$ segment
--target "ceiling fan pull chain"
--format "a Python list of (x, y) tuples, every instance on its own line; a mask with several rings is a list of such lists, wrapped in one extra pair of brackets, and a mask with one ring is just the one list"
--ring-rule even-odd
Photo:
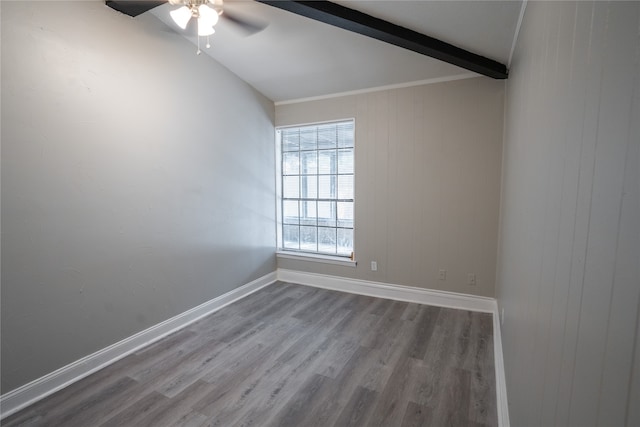
[(210, 39), (209, 37), (211, 36), (207, 35), (207, 39), (206, 48), (210, 48), (211, 47), (210, 43)]
[(202, 52), (200, 48), (200, 36), (197, 36), (197, 55), (200, 55)]

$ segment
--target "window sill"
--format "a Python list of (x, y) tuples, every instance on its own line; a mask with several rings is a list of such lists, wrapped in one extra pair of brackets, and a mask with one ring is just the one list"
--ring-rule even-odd
[(292, 252), (279, 250), (276, 253), (277, 258), (289, 259), (303, 261), (308, 261), (315, 262), (338, 265), (350, 267), (356, 267), (358, 261), (352, 261), (351, 259), (343, 257), (327, 255), (307, 253)]

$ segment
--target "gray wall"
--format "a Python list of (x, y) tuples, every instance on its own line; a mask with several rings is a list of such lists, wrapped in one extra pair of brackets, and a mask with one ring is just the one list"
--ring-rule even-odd
[[(503, 340), (511, 424), (517, 426), (640, 426), (638, 315), (640, 288), (640, 38), (640, 2), (528, 2), (507, 86), (505, 142), (497, 297), (504, 311)], [(631, 377), (635, 355), (635, 377)]]
[(275, 270), (275, 210), (274, 193), (273, 104), (209, 57), (195, 55), (195, 47), (171, 32), (162, 31), (162, 25), (152, 17), (129, 18), (106, 7), (103, 2), (2, 2), (2, 393)]
[[(278, 267), (367, 280), (488, 296), (494, 295), (502, 140), (504, 83), (486, 78), (470, 79), (276, 106), (276, 125), (288, 125), (355, 117), (356, 131), (355, 168), (355, 254), (358, 264), (356, 268), (285, 259), (278, 259)], [(477, 285), (467, 286), (467, 273), (476, 273)], [(438, 281), (438, 269), (447, 269), (447, 281)], [(378, 262), (378, 272), (371, 272), (369, 263), (374, 260)]]

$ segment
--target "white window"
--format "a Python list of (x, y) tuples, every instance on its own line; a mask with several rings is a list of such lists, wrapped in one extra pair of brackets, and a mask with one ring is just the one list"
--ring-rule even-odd
[(279, 242), (280, 250), (351, 257), (354, 246), (354, 121), (350, 120), (337, 122), (281, 128), (276, 131), (279, 160)]

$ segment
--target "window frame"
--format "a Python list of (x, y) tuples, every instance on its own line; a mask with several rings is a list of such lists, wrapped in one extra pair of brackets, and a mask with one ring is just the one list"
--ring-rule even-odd
[[(356, 127), (355, 118), (341, 119), (279, 126), (275, 128), (276, 180), (276, 200), (277, 228), (276, 232), (277, 240), (277, 248), (276, 253), (279, 258), (321, 262), (355, 267), (357, 263), (354, 256), (356, 248), (355, 233), (356, 228), (355, 221), (356, 214), (355, 191), (355, 177), (357, 172), (355, 167), (356, 135)], [(283, 169), (284, 158), (282, 146), (282, 131), (288, 129), (302, 128), (312, 126), (319, 126), (331, 124), (350, 123), (353, 127), (353, 170), (352, 175), (354, 180), (352, 199), (348, 199), (353, 203), (353, 241), (352, 254), (344, 254), (319, 252), (316, 245), (316, 252), (303, 249), (284, 248), (283, 225), (284, 221), (283, 214)], [(339, 196), (336, 189), (334, 203), (338, 204)], [(339, 226), (337, 217), (335, 226), (336, 232), (340, 228), (348, 228)], [(301, 169), (298, 175), (301, 183), (303, 175)], [(321, 200), (320, 194), (316, 194), (316, 202)], [(318, 153), (322, 150), (317, 147), (314, 152)], [(319, 229), (317, 220), (314, 228)], [(334, 176), (340, 176), (338, 169)], [(301, 193), (298, 200), (303, 200)], [(339, 148), (336, 143), (336, 154)], [(339, 158), (335, 158), (336, 166)], [(318, 172), (317, 177), (322, 176)]]

